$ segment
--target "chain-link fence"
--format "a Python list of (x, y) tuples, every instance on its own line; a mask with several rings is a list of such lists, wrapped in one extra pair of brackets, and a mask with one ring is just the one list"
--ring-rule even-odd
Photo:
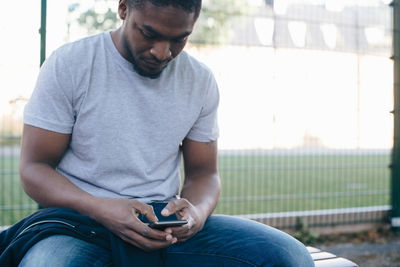
[(292, 227), (298, 223), (297, 217), (306, 217), (310, 225), (330, 225), (335, 224), (373, 222), (385, 220), (390, 209), (390, 166), (393, 137), (393, 95), (392, 28), (392, 8), (387, 1), (278, 1), (242, 1), (244, 8), (234, 10), (224, 7), (230, 5), (211, 6), (200, 20), (205, 26), (199, 28), (211, 28), (216, 25), (223, 25), (225, 30), (223, 38), (213, 38), (214, 46), (195, 35), (193, 52), (212, 67), (217, 76), (221, 89), (220, 126), (224, 130), (221, 134), (220, 171), (223, 183), (223, 192), (217, 212), (239, 214), (264, 221), (279, 227)]
[[(393, 108), (393, 64), (391, 58), (392, 31), (392, 10), (387, 1), (377, 0), (350, 1), (310, 0), (247, 0), (204, 0), (203, 12), (186, 51), (205, 62), (213, 71), (219, 84), (221, 97), (219, 120), (221, 130), (219, 164), (223, 190), (216, 212), (269, 220), (268, 223), (283, 227), (292, 227), (297, 223), (295, 218), (305, 216), (313, 218), (312, 225), (323, 225), (377, 221), (381, 220), (390, 208), (390, 158), (393, 141), (393, 118), (390, 112)], [(18, 173), (18, 141), (20, 130), (9, 130), (10, 125), (20, 125), (21, 121), (14, 122), (3, 116), (1, 126), (0, 171), (0, 225), (10, 224), (33, 211), (37, 207), (21, 190)], [(96, 1), (94, 6), (86, 6), (81, 1), (61, 1), (57, 6), (49, 0), (48, 39), (61, 29), (50, 28), (61, 18), (49, 15), (65, 5), (65, 32), (60, 41), (48, 40), (48, 53), (61, 42), (71, 41), (79, 37), (118, 26), (115, 12), (117, 1)]]

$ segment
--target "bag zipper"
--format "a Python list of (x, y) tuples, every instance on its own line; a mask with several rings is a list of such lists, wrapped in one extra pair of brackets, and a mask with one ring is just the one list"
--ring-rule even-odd
[(17, 238), (25, 232), (31, 228), (37, 225), (47, 223), (57, 223), (66, 225), (74, 229), (76, 228), (76, 226), (66, 222), (58, 220), (42, 220), (44, 221), (39, 221), (32, 224), (31, 224), (24, 229), (18, 234), (16, 238)]

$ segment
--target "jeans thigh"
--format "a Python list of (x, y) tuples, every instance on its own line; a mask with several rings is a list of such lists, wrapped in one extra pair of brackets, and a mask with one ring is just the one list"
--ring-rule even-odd
[(289, 235), (272, 227), (250, 220), (230, 216), (214, 215), (209, 218), (204, 226), (203, 230), (184, 243), (178, 243), (171, 246), (166, 250), (166, 266), (188, 266), (192, 267), (203, 266), (282, 266), (288, 267), (292, 266), (301, 267), (315, 266), (313, 260), (304, 245)]
[(44, 267), (49, 266), (49, 267), (58, 266), (62, 267), (73, 266), (111, 266), (111, 255), (109, 251), (96, 245), (84, 241), (70, 236), (62, 235), (55, 235), (46, 238), (40, 241), (30, 248), (25, 255), (20, 263), (20, 267), (40, 266)]

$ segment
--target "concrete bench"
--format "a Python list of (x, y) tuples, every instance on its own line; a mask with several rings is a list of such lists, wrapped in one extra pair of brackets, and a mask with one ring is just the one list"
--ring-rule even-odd
[(359, 266), (355, 263), (347, 259), (340, 257), (328, 252), (324, 252), (316, 248), (308, 246), (307, 249), (311, 255), (314, 261), (316, 267), (357, 267)]

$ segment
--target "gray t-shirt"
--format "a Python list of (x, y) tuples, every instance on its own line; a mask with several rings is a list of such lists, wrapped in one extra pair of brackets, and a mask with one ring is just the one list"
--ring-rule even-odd
[(133, 198), (146, 202), (154, 200), (166, 200), (178, 194), (180, 182), (180, 144), (186, 138), (201, 142), (208, 142), (218, 139), (217, 112), (219, 96), (216, 82), (210, 70), (202, 64), (184, 52), (171, 61), (158, 79), (152, 79), (141, 76), (134, 71), (132, 64), (121, 56), (112, 41), (110, 33), (107, 32), (80, 40), (63, 46), (54, 52), (42, 66), (35, 89), (24, 111), (24, 123), (30, 125), (58, 133), (71, 134), (71, 142), (56, 170), (80, 188), (96, 196), (112, 198), (118, 197)]

